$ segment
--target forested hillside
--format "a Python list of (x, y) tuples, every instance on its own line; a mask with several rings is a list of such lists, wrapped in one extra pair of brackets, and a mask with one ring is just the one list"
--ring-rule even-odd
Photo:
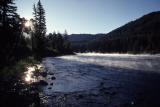
[(90, 51), (105, 52), (117, 52), (124, 53), (128, 52), (135, 53), (143, 53), (147, 52), (152, 53), (156, 53), (160, 52), (160, 12), (158, 11), (159, 12), (155, 12), (145, 15), (142, 17), (134, 21), (132, 21), (119, 28), (116, 29), (107, 34), (103, 37), (99, 39), (94, 40), (90, 42), (86, 45), (88, 47), (83, 47), (87, 49), (86, 51)]
[(68, 35), (68, 42), (69, 40), (71, 44), (71, 48), (75, 51), (83, 51), (87, 50), (87, 46), (89, 42), (99, 39), (105, 36), (105, 34), (70, 34), (72, 35)]

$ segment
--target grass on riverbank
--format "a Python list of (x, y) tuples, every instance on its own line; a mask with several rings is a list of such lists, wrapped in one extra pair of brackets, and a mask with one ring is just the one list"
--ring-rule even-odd
[(35, 66), (33, 65), (41, 63), (39, 62), (32, 57), (29, 57), (29, 58), (22, 60), (19, 61), (11, 66), (5, 67), (4, 68), (0, 70), (0, 103), (0, 107), (35, 107), (40, 107), (40, 103), (39, 92), (37, 87), (33, 85), (25, 83), (23, 76), (25, 71), (27, 70), (27, 66)]

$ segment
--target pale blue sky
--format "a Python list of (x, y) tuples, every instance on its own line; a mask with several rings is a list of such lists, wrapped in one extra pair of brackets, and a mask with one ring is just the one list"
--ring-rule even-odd
[[(160, 0), (41, 0), (46, 12), (47, 32), (50, 33), (48, 32), (58, 31), (63, 33), (65, 29), (67, 30), (69, 34), (74, 33), (90, 33), (94, 34), (99, 33), (107, 33), (116, 28), (128, 22), (136, 19), (147, 13), (155, 11), (160, 11)], [(32, 12), (33, 4), (37, 2), (39, 0), (16, 0), (16, 4), (18, 7), (18, 13), (19, 13), (21, 17), (25, 17), (29, 19), (32, 18)]]

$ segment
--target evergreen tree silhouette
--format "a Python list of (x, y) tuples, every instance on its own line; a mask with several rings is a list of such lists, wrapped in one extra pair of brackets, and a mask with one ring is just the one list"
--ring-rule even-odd
[(16, 13), (17, 9), (17, 7), (15, 5), (14, 0), (2, 0), (0, 3), (0, 8), (1, 6), (0, 10), (1, 16), (1, 21), (4, 28), (8, 26), (9, 26), (13, 27), (16, 23), (18, 18), (19, 18), (18, 14)]
[(45, 15), (45, 11), (42, 4), (40, 0), (39, 0), (36, 6), (34, 4), (33, 8), (33, 12), (34, 20), (33, 18), (34, 22), (33, 24), (34, 26), (34, 32), (32, 38), (33, 36), (33, 46), (32, 48), (34, 53), (36, 57), (40, 58), (44, 56), (46, 48), (46, 37), (45, 39), (46, 31), (46, 22)]
[(15, 48), (17, 48), (19, 41), (20, 41), (22, 28), (21, 24), (21, 20), (19, 16), (16, 12), (17, 8), (15, 5), (14, 0), (1, 0), (0, 5), (0, 12), (1, 16), (0, 19), (0, 28), (1, 38), (2, 38), (4, 39), (0, 39), (0, 50), (1, 48), (0, 52), (1, 56), (0, 59), (1, 59), (5, 62), (3, 63), (7, 62), (6, 63), (16, 58), (13, 58), (15, 51)]

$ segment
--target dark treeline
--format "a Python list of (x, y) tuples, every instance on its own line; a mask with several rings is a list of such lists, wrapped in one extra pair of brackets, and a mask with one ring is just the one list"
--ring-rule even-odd
[(84, 51), (88, 50), (88, 45), (87, 47), (88, 43), (89, 43), (93, 41), (101, 38), (105, 36), (105, 34), (72, 34), (68, 36), (68, 40), (71, 42), (71, 46), (72, 50), (74, 50), (76, 52), (86, 52)]
[(68, 35), (66, 31), (65, 32), (64, 34), (57, 33), (53, 32), (55, 33), (51, 33), (47, 36), (48, 48), (48, 53), (49, 51), (48, 56), (50, 56), (50, 54), (53, 55), (59, 55), (72, 54), (72, 51), (69, 40), (68, 39)]
[(32, 65), (32, 66), (40, 61), (43, 57), (52, 56), (62, 55), (67, 54), (71, 54), (72, 52), (71, 51), (70, 44), (67, 38), (67, 33), (62, 34), (58, 33), (50, 33), (48, 36), (46, 33), (47, 29), (46, 28), (46, 24), (45, 11), (42, 4), (40, 0), (39, 0), (37, 4), (33, 6), (33, 18), (28, 22), (32, 25), (26, 26), (26, 23), (29, 21), (24, 18), (22, 18), (16, 13), (17, 8), (14, 2), (16, 0), (0, 0), (0, 107), (35, 107), (40, 107), (40, 101), (37, 87), (30, 85), (26, 84), (23, 79), (22, 76), (26, 70), (26, 66)]
[[(130, 53), (159, 53), (160, 51), (160, 12), (155, 12), (151, 13), (142, 17), (141, 18), (131, 22), (107, 34), (99, 39), (90, 41), (87, 43), (82, 45), (78, 45), (76, 49), (77, 50), (80, 51), (80, 49), (83, 49), (83, 53), (85, 51), (105, 52), (109, 52)], [(79, 50), (78, 49), (79, 47)]]
[(45, 11), (43, 7), (43, 6), (39, 0), (36, 7), (34, 4), (33, 8), (33, 12), (34, 18), (30, 20), (33, 24), (33, 30), (31, 27), (31, 32), (32, 50), (34, 57), (40, 59), (47, 56), (55, 56), (59, 55), (70, 54), (72, 53), (70, 48), (69, 41), (67, 39), (67, 32), (66, 30), (64, 34), (58, 33), (51, 33), (48, 35), (46, 35), (46, 32)]
[(16, 12), (16, 6), (14, 4), (13, 0), (5, 0), (0, 2), (0, 38), (1, 36), (0, 43), (0, 67), (3, 67), (4, 65), (13, 64), (13, 62), (19, 60), (17, 59), (22, 58), (28, 56), (30, 52), (26, 44), (27, 44), (24, 37), (22, 36), (23, 22), (19, 16)]
[[(0, 67), (7, 66), (17, 61), (28, 57), (29, 56), (33, 56), (38, 59), (40, 59), (44, 57), (51, 56), (67, 54), (72, 53), (70, 48), (70, 44), (68, 40), (67, 39), (67, 31), (63, 34), (59, 33), (50, 33), (48, 36), (46, 33), (46, 24), (45, 11), (40, 1), (35, 5), (33, 7), (33, 19), (30, 20), (31, 26), (26, 27), (25, 24), (28, 21), (24, 18), (20, 18), (20, 17), (16, 12), (17, 8), (15, 5), (14, 0), (1, 0), (0, 3), (0, 37), (1, 35), (0, 44)], [(23, 36), (26, 32), (29, 36), (27, 37)]]
[[(27, 43), (24, 36), (22, 35), (23, 33), (23, 26), (25, 22), (23, 22), (23, 21), (16, 12), (17, 8), (14, 3), (14, 0), (0, 0), (0, 38), (1, 36), (0, 43), (0, 102), (1, 100), (0, 105), (2, 107), (20, 106), (26, 107), (33, 101), (32, 97), (29, 102), (29, 100), (30, 94), (26, 90), (24, 94), (23, 92), (21, 91), (29, 86), (21, 85), (20, 74), (25, 71), (21, 71), (21, 73), (18, 73), (18, 67), (16, 68), (14, 68), (15, 63), (19, 61), (18, 60), (25, 58), (31, 54), (30, 50), (27, 46)], [(19, 68), (22, 68), (22, 66), (19, 66)], [(12, 66), (14, 67), (9, 67)]]

